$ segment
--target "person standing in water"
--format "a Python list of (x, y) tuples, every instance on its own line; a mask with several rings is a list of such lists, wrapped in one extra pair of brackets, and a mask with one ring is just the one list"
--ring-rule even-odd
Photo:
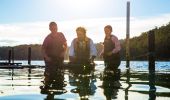
[(115, 72), (116, 72), (120, 64), (120, 52), (121, 48), (120, 43), (118, 39), (115, 35), (112, 34), (112, 26), (110, 25), (106, 25), (104, 28), (105, 36), (104, 41), (103, 45), (104, 43), (104, 49), (102, 51), (101, 55), (103, 55), (104, 61), (106, 68), (113, 70)]
[(62, 69), (63, 65), (64, 57), (65, 52), (67, 48), (67, 44), (66, 39), (62, 32), (58, 32), (58, 28), (56, 23), (54, 22), (50, 22), (49, 26), (49, 30), (52, 32), (44, 39), (44, 41), (42, 45), (42, 52), (45, 63), (45, 70), (44, 74), (45, 78), (45, 83), (50, 83), (48, 82), (52, 81), (55, 76), (55, 74), (58, 69)]
[(86, 29), (83, 27), (79, 27), (76, 29), (77, 37), (78, 38), (73, 39), (73, 40), (70, 47), (69, 52), (69, 59), (71, 63), (86, 64), (94, 63), (94, 60), (97, 55), (97, 51), (95, 46), (92, 40), (91, 38), (90, 40), (90, 38), (86, 36)]

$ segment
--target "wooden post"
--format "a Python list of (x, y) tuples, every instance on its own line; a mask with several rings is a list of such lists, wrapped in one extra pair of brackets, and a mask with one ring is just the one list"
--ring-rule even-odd
[[(28, 47), (28, 65), (31, 65), (31, 47)], [(28, 71), (28, 80), (32, 79), (30, 77), (31, 72), (31, 68), (29, 68)]]
[(128, 1), (127, 4), (127, 13), (126, 26), (126, 68), (129, 68), (130, 56), (129, 42), (129, 40), (130, 34), (129, 36), (130, 30), (130, 1)]
[(126, 24), (126, 68), (128, 68), (126, 73), (127, 77), (126, 83), (127, 81), (128, 85), (128, 86), (125, 90), (125, 100), (128, 100), (128, 93), (130, 86), (131, 88), (130, 79), (130, 68), (129, 70), (130, 62), (130, 51), (129, 44), (130, 30), (130, 1), (128, 1), (127, 4), (127, 9)]
[(156, 91), (155, 84), (155, 35), (153, 30), (151, 31), (149, 31), (148, 36), (148, 50), (149, 54), (148, 52), (149, 67), (149, 81), (150, 91)]
[(149, 64), (149, 71), (154, 71), (155, 73), (155, 36), (154, 31), (149, 31), (148, 36), (148, 48), (149, 56), (148, 54)]
[(28, 65), (31, 65), (31, 47), (29, 47), (28, 50)]
[(12, 63), (14, 63), (14, 47), (12, 47), (12, 51), (11, 53), (12, 55), (11, 54)]
[(10, 65), (11, 61), (11, 48), (8, 53), (8, 62)]

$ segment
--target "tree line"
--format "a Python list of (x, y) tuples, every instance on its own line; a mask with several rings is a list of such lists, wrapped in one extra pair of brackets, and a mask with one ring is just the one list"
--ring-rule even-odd
[[(169, 23), (160, 27), (155, 27), (155, 29), (151, 29), (155, 32), (155, 56), (156, 60), (170, 60), (170, 21)], [(35, 44), (33, 45), (20, 45), (12, 47), (8, 46), (0, 47), (0, 60), (6, 60), (8, 59), (9, 49), (10, 51), (13, 47), (14, 53), (14, 59), (17, 60), (27, 60), (28, 56), (28, 48), (31, 47), (32, 54), (31, 55), (31, 59), (34, 60), (41, 60), (43, 59), (41, 49), (41, 45), (39, 44)], [(148, 33), (150, 30), (148, 32), (144, 32), (140, 34), (142, 35), (136, 37), (130, 38), (130, 59), (133, 60), (147, 60), (148, 50)], [(121, 59), (124, 60), (126, 59), (126, 39), (124, 39), (120, 40), (120, 41), (122, 49), (120, 55), (121, 53)], [(102, 60), (102, 59), (99, 55), (102, 49), (103, 48), (102, 43), (97, 43), (95, 44), (96, 46), (98, 55), (96, 59), (97, 60)], [(69, 50), (66, 51), (65, 59), (68, 59), (68, 52)]]

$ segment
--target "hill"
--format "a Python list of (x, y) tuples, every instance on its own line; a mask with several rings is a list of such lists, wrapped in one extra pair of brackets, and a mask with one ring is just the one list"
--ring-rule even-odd
[[(151, 29), (155, 32), (155, 48), (156, 60), (170, 60), (170, 23), (166, 24), (168, 25), (164, 25), (160, 27), (156, 27), (155, 29)], [(28, 54), (28, 47), (31, 47), (32, 49), (32, 60), (42, 60), (43, 58), (41, 52), (41, 45), (39, 44), (36, 44), (32, 45), (22, 45), (11, 47), (0, 47), (0, 59), (3, 60), (7, 60), (8, 58), (8, 54), (9, 50), (14, 49), (14, 59), (17, 60), (27, 60)], [(141, 33), (141, 35), (137, 37), (134, 37), (130, 39), (130, 52), (131, 60), (147, 60), (148, 46), (148, 38), (147, 33), (151, 30), (148, 30), (148, 32)], [(122, 48), (121, 53), (121, 59), (124, 60), (125, 60), (125, 54), (126, 50), (125, 49), (126, 43), (125, 39), (121, 40), (120, 40)], [(100, 54), (102, 47), (101, 43), (96, 43), (96, 47), (98, 52), (98, 55)], [(65, 59), (68, 59), (68, 49), (65, 56)], [(97, 56), (96, 60), (103, 60), (98, 56)]]

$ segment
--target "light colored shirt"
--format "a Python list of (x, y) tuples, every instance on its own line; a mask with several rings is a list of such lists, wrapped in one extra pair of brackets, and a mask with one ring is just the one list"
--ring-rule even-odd
[[(97, 56), (97, 51), (95, 46), (92, 40), (90, 38), (90, 56)], [(74, 40), (73, 40), (70, 47), (69, 52), (69, 56), (75, 56), (74, 47)]]
[(117, 53), (121, 50), (121, 46), (119, 41), (117, 37), (114, 35), (113, 34), (111, 38), (113, 42), (114, 44), (115, 42), (115, 47), (112, 51), (113, 53)]

